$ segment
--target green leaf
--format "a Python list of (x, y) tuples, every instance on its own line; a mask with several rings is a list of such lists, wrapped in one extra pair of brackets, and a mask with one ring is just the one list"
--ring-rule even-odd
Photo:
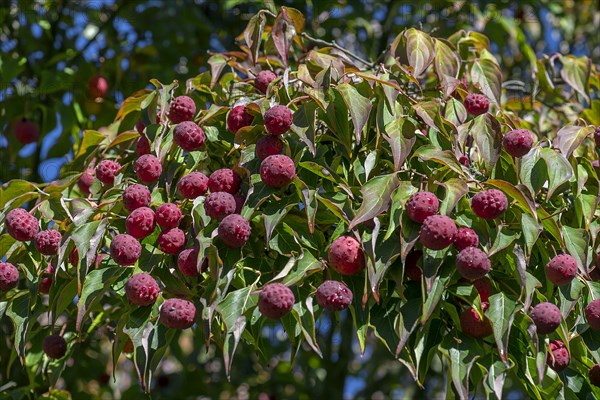
[(592, 126), (588, 126), (584, 127), (571, 125), (566, 125), (556, 133), (556, 137), (553, 142), (553, 146), (559, 149), (564, 156), (564, 157), (569, 158), (576, 148), (590, 135), (591, 135), (595, 128)]
[(498, 64), (488, 59), (480, 59), (473, 62), (471, 69), (471, 79), (473, 83), (479, 87), (483, 94), (487, 96), (491, 103), (500, 108), (501, 101), (502, 81), (502, 73)]
[(502, 292), (492, 295), (489, 299), (490, 305), (486, 313), (492, 324), (494, 338), (496, 342), (501, 360), (505, 363), (508, 363), (508, 339), (510, 335), (510, 330), (513, 324), (515, 314), (520, 308), (516, 300), (507, 296)]
[(365, 184), (361, 190), (362, 198), (362, 203), (360, 208), (351, 222), (349, 228), (351, 230), (359, 224), (363, 222), (367, 221), (388, 210), (391, 198), (391, 195), (400, 183), (395, 173), (376, 177)]
[(368, 120), (372, 107), (372, 105), (369, 99), (361, 95), (355, 87), (349, 84), (343, 83), (337, 86), (337, 88), (348, 108), (354, 127), (354, 132), (357, 143), (361, 141), (362, 131)]
[(266, 22), (266, 18), (263, 12), (259, 12), (251, 18), (244, 32), (244, 37), (246, 44), (250, 50), (250, 60), (254, 65), (258, 60), (258, 56), (261, 40), (262, 42), (262, 36)]
[(572, 167), (565, 157), (552, 149), (546, 148), (542, 148), (540, 151), (541, 158), (545, 161), (547, 167), (549, 183), (548, 187), (547, 200), (552, 199), (554, 192), (564, 183), (568, 181), (573, 175)]
[(559, 55), (559, 59), (562, 64), (560, 74), (564, 81), (568, 83), (575, 90), (582, 95), (587, 102), (590, 102), (589, 91), (589, 84), (592, 62), (588, 57), (584, 56), (576, 57), (572, 55)]
[(436, 54), (434, 47), (434, 42), (430, 36), (425, 33), (414, 28), (410, 28), (405, 32), (406, 42), (406, 48), (409, 65), (413, 68), (413, 76), (418, 77), (424, 72), (433, 61)]
[(413, 157), (417, 157), (423, 160), (427, 161), (432, 160), (442, 164), (446, 166), (461, 176), (464, 176), (464, 172), (461, 166), (453, 152), (449, 150), (441, 150), (432, 145), (425, 146), (421, 146), (413, 153)]
[(6, 309), (6, 315), (13, 321), (14, 327), (14, 347), (21, 362), (24, 366), (25, 360), (25, 347), (27, 343), (26, 335), (29, 327), (30, 315), (30, 311), (35, 305), (37, 296), (31, 296), (25, 291), (11, 299)]
[(499, 158), (502, 145), (502, 136), (500, 124), (496, 118), (490, 114), (486, 113), (475, 118), (472, 124), (468, 124), (470, 132), (473, 138), (479, 154), (483, 160), (487, 171), (491, 171)]

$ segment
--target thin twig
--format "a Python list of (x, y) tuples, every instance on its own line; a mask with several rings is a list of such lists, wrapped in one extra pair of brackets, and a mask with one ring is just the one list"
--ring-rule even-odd
[(301, 36), (314, 43), (319, 45), (332, 47), (338, 50), (360, 62), (367, 66), (371, 67), (373, 63), (366, 60), (348, 50), (343, 48), (334, 41), (328, 42), (321, 39), (314, 38), (305, 32), (301, 32)]

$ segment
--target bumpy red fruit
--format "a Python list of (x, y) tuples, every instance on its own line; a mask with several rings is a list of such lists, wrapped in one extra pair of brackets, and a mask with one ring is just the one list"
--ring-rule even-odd
[(104, 76), (100, 75), (96, 75), (91, 78), (88, 82), (88, 92), (91, 98), (104, 98), (108, 94), (109, 88), (108, 81)]
[(233, 108), (230, 112), (227, 118), (227, 125), (229, 132), (236, 133), (240, 129), (244, 127), (249, 126), (252, 124), (254, 117), (246, 111), (246, 107), (242, 105)]
[(146, 154), (138, 158), (135, 163), (134, 170), (139, 180), (145, 183), (149, 183), (156, 182), (160, 177), (162, 173), (162, 164), (158, 158), (150, 154)]
[(53, 359), (59, 359), (63, 357), (66, 353), (67, 349), (67, 344), (65, 340), (62, 336), (57, 334), (53, 335), (50, 335), (44, 338), (42, 346), (45, 354), (49, 357)]
[(138, 273), (129, 278), (125, 286), (125, 293), (130, 303), (141, 306), (147, 306), (154, 303), (158, 297), (160, 289), (155, 279), (150, 275), (146, 273)]
[(352, 275), (357, 273), (364, 269), (365, 261), (364, 254), (360, 244), (356, 239), (350, 236), (341, 236), (332, 243), (328, 251), (328, 262), (329, 266), (342, 275)]
[(492, 328), (490, 322), (488, 318), (484, 316), (483, 320), (475, 308), (470, 308), (463, 311), (460, 316), (460, 320), (461, 330), (466, 334), (473, 337), (480, 338), (488, 336), (492, 333)]
[(192, 277), (200, 275), (197, 264), (199, 256), (199, 250), (198, 246), (193, 248), (185, 249), (179, 254), (177, 263), (179, 271), (184, 275)]
[(506, 195), (498, 189), (490, 189), (489, 190), (485, 190), (478, 193), (471, 199), (471, 207), (474, 213), (478, 216), (485, 219), (492, 219), (497, 217), (503, 213), (508, 208), (508, 201)]
[(46, 255), (57, 255), (59, 247), (62, 239), (62, 235), (56, 230), (44, 230), (35, 235), (34, 242), (36, 248), (41, 254)]
[(295, 297), (292, 291), (286, 286), (280, 283), (271, 283), (264, 286), (259, 295), (258, 306), (259, 310), (263, 316), (272, 319), (279, 319), (288, 314), (292, 309), (295, 302)]
[(277, 188), (281, 188), (286, 186), (292, 182), (296, 175), (295, 165), (292, 159), (284, 155), (272, 155), (263, 160), (260, 167), (260, 173), (262, 182), (267, 186)]
[(552, 259), (547, 265), (545, 271), (547, 279), (555, 285), (560, 286), (569, 284), (576, 276), (578, 269), (576, 260), (571, 256), (567, 254), (559, 254)]
[(155, 214), (153, 210), (147, 207), (140, 207), (131, 212), (131, 213), (126, 220), (126, 229), (127, 233), (137, 239), (145, 238), (154, 232), (156, 224)]
[(161, 305), (159, 319), (162, 324), (171, 329), (186, 329), (193, 326), (196, 318), (196, 308), (192, 302), (182, 299), (172, 298), (167, 300)]
[(78, 182), (78, 186), (82, 193), (89, 195), (90, 193), (90, 187), (92, 186), (95, 176), (95, 172), (93, 168), (87, 168), (83, 173), (79, 179)]
[(588, 323), (593, 330), (600, 330), (600, 299), (596, 299), (589, 303), (585, 308), (584, 312)]
[(196, 106), (194, 102), (190, 97), (186, 96), (180, 96), (174, 98), (171, 102), (169, 112), (169, 118), (173, 124), (178, 124), (183, 122), (192, 120), (196, 112)]
[(182, 212), (176, 204), (170, 203), (165, 203), (158, 207), (155, 214), (158, 225), (165, 228), (174, 228), (178, 226), (182, 218)]
[(511, 131), (504, 135), (503, 140), (503, 146), (507, 153), (513, 157), (517, 158), (523, 156), (529, 152), (532, 147), (533, 143), (533, 136), (529, 130), (525, 129), (516, 129)]
[(113, 239), (110, 246), (110, 254), (117, 264), (124, 266), (133, 265), (139, 258), (141, 254), (141, 245), (134, 237), (128, 234), (118, 234)]
[(454, 247), (460, 251), (468, 247), (477, 247), (479, 243), (478, 237), (476, 233), (473, 229), (470, 228), (460, 227), (454, 237), (453, 242)]
[(242, 181), (242, 179), (234, 170), (226, 168), (222, 168), (215, 171), (210, 175), (208, 182), (208, 187), (211, 192), (226, 192), (231, 194), (235, 194), (240, 188)]
[(489, 108), (489, 101), (487, 97), (483, 95), (471, 93), (466, 97), (464, 101), (464, 105), (468, 113), (472, 115), (477, 116), (483, 114), (487, 112)]
[(206, 139), (203, 130), (197, 124), (192, 121), (186, 121), (178, 124), (175, 128), (173, 133), (175, 142), (184, 150), (189, 152), (199, 150), (203, 145)]
[(487, 274), (490, 271), (491, 265), (490, 261), (485, 252), (475, 247), (468, 247), (459, 252), (456, 259), (456, 267), (461, 276), (467, 279), (471, 279), (472, 280), (481, 278)]
[(24, 119), (17, 122), (14, 126), (14, 136), (20, 143), (25, 145), (30, 143), (37, 142), (39, 138), (39, 130), (37, 126), (34, 122)]
[(600, 364), (596, 364), (590, 369), (588, 374), (589, 376), (590, 383), (598, 387), (600, 387)]
[(251, 234), (251, 227), (248, 221), (238, 214), (231, 214), (222, 219), (218, 227), (218, 235), (225, 246), (232, 248), (241, 248), (248, 240)]
[(255, 154), (261, 161), (272, 155), (276, 155), (280, 154), (283, 148), (283, 142), (278, 136), (272, 135), (267, 135), (258, 140), (255, 147)]
[(205, 200), (204, 204), (204, 208), (207, 216), (213, 219), (221, 220), (228, 215), (235, 213), (236, 207), (236, 202), (234, 196), (226, 192), (215, 192), (208, 195)]
[(5, 220), (6, 229), (10, 236), (19, 241), (28, 241), (33, 239), (39, 230), (39, 225), (38, 220), (22, 208), (16, 208), (7, 213)]
[(281, 135), (287, 132), (290, 128), (292, 124), (293, 119), (293, 115), (291, 111), (288, 107), (282, 105), (278, 105), (271, 108), (265, 112), (264, 117), (264, 122), (266, 130), (271, 134), (276, 135)]
[(208, 178), (203, 173), (197, 172), (191, 172), (180, 179), (178, 183), (178, 191), (184, 198), (189, 199), (194, 199), (205, 194), (208, 189)]
[(107, 185), (113, 185), (115, 177), (121, 169), (121, 165), (119, 163), (112, 160), (102, 160), (96, 168), (96, 176), (99, 181)]
[(562, 320), (562, 316), (558, 307), (551, 303), (547, 302), (543, 302), (535, 306), (530, 312), (530, 316), (537, 328), (537, 332), (541, 334), (548, 334), (554, 332), (560, 324)]
[(151, 152), (151, 147), (150, 142), (146, 135), (142, 134), (138, 139), (136, 145), (136, 155), (141, 156), (152, 153)]
[(428, 217), (436, 214), (439, 207), (439, 201), (436, 195), (427, 191), (417, 192), (410, 197), (406, 204), (406, 209), (408, 217), (415, 222), (422, 223)]
[(470, 162), (468, 157), (465, 155), (461, 155), (458, 160), (460, 164), (468, 168), (470, 166)]
[(53, 266), (50, 264), (48, 264), (47, 267), (42, 273), (40, 277), (38, 289), (40, 293), (47, 294), (49, 293), (53, 282), (54, 270)]
[(404, 275), (414, 281), (421, 281), (422, 273), (422, 269), (418, 266), (418, 262), (421, 258), (424, 253), (420, 250), (412, 250), (406, 257), (404, 265)]
[(275, 79), (276, 79), (277, 75), (271, 71), (266, 70), (264, 71), (260, 71), (257, 75), (255, 79), (254, 84), (255, 88), (260, 92), (264, 94), (267, 90), (270, 83)]
[(158, 245), (161, 251), (167, 254), (174, 255), (180, 252), (185, 246), (186, 239), (185, 238), (185, 233), (181, 229), (177, 228), (170, 228), (161, 232), (158, 238)]
[(138, 208), (143, 207), (149, 207), (151, 200), (151, 195), (150, 191), (146, 186), (139, 184), (134, 184), (129, 186), (124, 190), (123, 197), (123, 201), (124, 205), (127, 210), (132, 211)]
[(565, 346), (563, 342), (558, 340), (551, 340), (550, 342), (549, 349), (546, 360), (547, 361), (547, 365), (557, 372), (563, 371), (568, 365), (570, 361), (570, 357), (568, 351)]
[(13, 264), (5, 262), (0, 262), (0, 291), (7, 291), (13, 289), (17, 285), (19, 278), (19, 272), (17, 268)]
[(434, 215), (425, 219), (421, 228), (420, 235), (420, 241), (423, 246), (433, 250), (440, 250), (445, 248), (452, 244), (454, 237), (457, 232), (457, 228), (454, 221), (449, 217), (442, 215)]
[(335, 312), (337, 311), (341, 311), (349, 307), (353, 299), (353, 293), (344, 283), (332, 280), (326, 280), (317, 288), (316, 295), (317, 303), (324, 309)]

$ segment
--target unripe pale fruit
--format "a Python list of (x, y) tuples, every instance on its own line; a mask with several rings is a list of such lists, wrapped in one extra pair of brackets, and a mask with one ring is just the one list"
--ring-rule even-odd
[(341, 311), (349, 307), (353, 299), (353, 293), (344, 283), (332, 280), (326, 280), (317, 288), (316, 295), (317, 303), (324, 309), (335, 312), (337, 311)]
[(249, 239), (251, 232), (251, 227), (248, 221), (238, 214), (231, 214), (222, 219), (218, 227), (218, 236), (225, 246), (232, 248), (241, 248)]
[(182, 299), (172, 298), (166, 300), (161, 306), (159, 314), (159, 319), (162, 324), (171, 329), (186, 329), (193, 326), (196, 318), (196, 308), (192, 302)]
[(180, 179), (178, 183), (178, 191), (184, 198), (189, 199), (194, 199), (200, 196), (205, 195), (208, 189), (208, 177), (202, 173), (198, 172), (191, 172)]
[(53, 282), (54, 272), (55, 272), (53, 266), (50, 264), (48, 264), (46, 269), (42, 273), (39, 280), (38, 289), (40, 293), (47, 294), (49, 293)]
[(145, 238), (154, 232), (156, 224), (155, 214), (153, 210), (147, 207), (140, 207), (131, 212), (131, 213), (126, 220), (126, 229), (127, 233), (137, 239)]
[(0, 262), (0, 291), (7, 291), (12, 289), (16, 287), (19, 279), (19, 272), (17, 268), (13, 264), (6, 262)]
[(57, 334), (53, 334), (55, 335), (50, 335), (44, 338), (42, 346), (44, 353), (49, 357), (53, 359), (59, 359), (63, 357), (66, 353), (67, 349), (67, 344), (64, 338)]
[(457, 228), (455, 222), (449, 217), (442, 215), (434, 215), (425, 219), (420, 231), (420, 241), (423, 246), (433, 250), (440, 250), (445, 248), (452, 244), (454, 237), (457, 232)]
[(562, 320), (562, 316), (558, 307), (550, 302), (544, 302), (535, 306), (530, 312), (530, 316), (537, 328), (537, 332), (541, 334), (548, 334), (554, 332), (560, 324)]
[(593, 330), (600, 330), (600, 299), (596, 299), (591, 302), (586, 306), (584, 311), (586, 319), (588, 323)]
[(590, 370), (589, 371), (589, 377), (590, 383), (598, 387), (600, 387), (600, 364), (595, 364), (597, 365), (592, 366)]
[(114, 180), (116, 175), (120, 172), (121, 166), (119, 163), (112, 160), (102, 160), (96, 168), (96, 176), (99, 181), (107, 185), (111, 185), (114, 184)]
[(563, 342), (558, 340), (551, 340), (550, 342), (549, 349), (546, 360), (547, 361), (547, 365), (557, 372), (563, 371), (568, 365), (570, 361), (570, 357), (568, 351), (565, 346)]
[(150, 142), (146, 135), (142, 134), (138, 139), (136, 145), (136, 153), (139, 157), (140, 156), (152, 153), (151, 152), (151, 147)]
[(292, 124), (293, 119), (293, 115), (291, 111), (288, 107), (282, 105), (278, 105), (271, 108), (265, 112), (264, 117), (264, 124), (266, 129), (270, 134), (275, 135), (281, 135), (287, 132), (290, 128)]
[(204, 204), (204, 208), (207, 216), (213, 219), (221, 220), (228, 215), (235, 213), (236, 207), (236, 202), (234, 196), (226, 192), (215, 192), (208, 195), (205, 200)]
[(192, 121), (194, 116), (196, 112), (196, 106), (194, 102), (190, 97), (186, 96), (178, 96), (171, 100), (169, 112), (169, 118), (172, 123), (177, 124), (187, 121)]
[(39, 141), (39, 131), (38, 127), (34, 122), (24, 119), (23, 120), (16, 122), (14, 126), (14, 136), (20, 143), (24, 145)]
[(283, 142), (278, 136), (272, 135), (267, 135), (258, 140), (255, 147), (255, 154), (261, 161), (272, 155), (276, 155), (280, 154), (283, 148)]
[(481, 278), (487, 274), (490, 271), (491, 265), (490, 261), (485, 252), (475, 247), (468, 247), (458, 253), (456, 260), (456, 266), (457, 270), (464, 278), (472, 280)]
[(89, 195), (90, 193), (90, 187), (92, 186), (95, 176), (95, 172), (93, 168), (87, 168), (83, 173), (79, 179), (78, 182), (78, 186), (82, 193)]
[(113, 239), (110, 245), (110, 255), (118, 265), (126, 266), (133, 265), (139, 258), (141, 254), (141, 245), (134, 237), (128, 234), (118, 234)]
[(107, 96), (109, 89), (109, 85), (107, 80), (104, 76), (100, 75), (96, 75), (91, 78), (88, 82), (88, 92), (91, 98), (104, 98)]
[(262, 93), (265, 94), (267, 90), (270, 83), (275, 79), (276, 79), (277, 75), (271, 71), (266, 70), (264, 71), (260, 71), (255, 78), (254, 85), (257, 90)]
[(263, 316), (272, 319), (279, 319), (288, 314), (292, 309), (295, 302), (295, 297), (292, 291), (286, 286), (280, 283), (271, 283), (264, 286), (259, 295), (258, 306), (259, 310)]
[(160, 250), (166, 254), (174, 255), (180, 252), (185, 246), (186, 241), (185, 234), (182, 229), (176, 228), (169, 228), (162, 231), (157, 240)]
[(422, 223), (428, 217), (434, 215), (438, 212), (439, 205), (439, 201), (436, 195), (430, 192), (425, 191), (421, 192), (418, 192), (412, 195), (407, 202), (406, 205), (407, 216), (412, 220), (418, 223)]
[(246, 111), (246, 107), (242, 105), (233, 108), (230, 112), (227, 118), (227, 127), (230, 132), (235, 133), (240, 129), (244, 127), (249, 126), (252, 124), (254, 117)]
[(272, 155), (263, 160), (260, 167), (260, 173), (262, 182), (267, 186), (277, 188), (281, 188), (287, 186), (292, 182), (296, 175), (295, 165), (292, 159), (284, 155)]
[(547, 279), (555, 285), (560, 286), (569, 284), (576, 276), (578, 269), (576, 260), (571, 256), (567, 254), (559, 254), (552, 259), (547, 265), (545, 271)]
[(185, 121), (185, 122), (178, 123), (173, 132), (175, 142), (184, 150), (189, 152), (199, 150), (205, 142), (206, 138), (202, 128), (192, 121)]
[(150, 275), (146, 273), (138, 273), (129, 278), (125, 286), (125, 293), (130, 303), (141, 306), (147, 306), (154, 303), (157, 299), (160, 292), (160, 289), (155, 279)]
[(488, 189), (480, 192), (473, 197), (471, 201), (471, 207), (474, 213), (478, 216), (485, 219), (492, 219), (497, 217), (503, 213), (508, 208), (508, 201), (505, 194), (499, 190), (495, 189)]
[(41, 254), (46, 255), (57, 255), (62, 237), (61, 233), (56, 230), (45, 230), (36, 234), (34, 239), (34, 243), (36, 248)]
[(146, 154), (138, 158), (135, 163), (134, 170), (139, 180), (145, 183), (149, 183), (156, 182), (160, 177), (162, 173), (162, 164), (158, 158), (150, 154)]
[(461, 313), (460, 317), (460, 321), (461, 329), (465, 334), (476, 338), (480, 338), (488, 336), (492, 333), (492, 327), (488, 318), (484, 316), (483, 320), (475, 308), (468, 308)]
[(5, 227), (10, 236), (19, 241), (27, 241), (32, 240), (39, 231), (39, 225), (38, 220), (24, 209), (20, 208), (16, 208), (7, 213), (5, 219)]
[(176, 204), (170, 203), (165, 203), (158, 207), (155, 214), (158, 225), (164, 228), (174, 228), (178, 226), (182, 218), (182, 212)]
[(199, 276), (202, 269), (199, 271), (197, 266), (199, 255), (199, 250), (198, 246), (193, 248), (185, 249), (179, 254), (177, 263), (179, 271), (184, 275), (190, 277)]
[(124, 205), (127, 210), (132, 211), (138, 208), (143, 207), (149, 207), (151, 200), (151, 195), (150, 191), (146, 186), (139, 184), (134, 184), (125, 188), (123, 195), (123, 201)]
[(468, 247), (478, 247), (479, 241), (477, 234), (473, 229), (470, 228), (460, 227), (454, 237), (453, 242), (454, 247), (459, 251), (464, 249)]
[(211, 192), (226, 192), (231, 194), (235, 194), (240, 188), (242, 181), (242, 179), (234, 170), (226, 168), (222, 168), (215, 171), (210, 175), (208, 182), (208, 187)]
[(404, 265), (404, 275), (414, 281), (421, 281), (422, 275), (422, 269), (418, 266), (418, 262), (421, 258), (424, 253), (420, 250), (412, 250), (406, 257)]
[(525, 129), (516, 129), (511, 131), (504, 135), (503, 140), (503, 146), (507, 153), (513, 157), (518, 158), (523, 156), (528, 153), (531, 149), (533, 145), (533, 136), (529, 130)]
[(365, 266), (365, 257), (360, 243), (354, 238), (350, 236), (341, 236), (332, 243), (328, 251), (328, 265), (342, 275), (353, 275), (363, 270)]
[(464, 103), (465, 108), (468, 113), (472, 115), (477, 116), (483, 114), (487, 112), (489, 108), (489, 102), (488, 98), (484, 95), (472, 93), (465, 98)]

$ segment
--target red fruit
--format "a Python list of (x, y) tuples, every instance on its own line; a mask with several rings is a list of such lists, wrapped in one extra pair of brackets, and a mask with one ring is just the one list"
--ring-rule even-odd
[(264, 71), (260, 71), (256, 77), (254, 83), (255, 88), (260, 92), (264, 94), (266, 93), (269, 85), (273, 80), (277, 78), (277, 75), (271, 71), (266, 70)]
[(240, 214), (246, 200), (246, 197), (238, 192), (233, 196), (236, 203), (235, 215), (236, 214)]
[(234, 170), (225, 168), (214, 171), (210, 176), (208, 182), (208, 187), (211, 192), (226, 192), (231, 194), (235, 194), (240, 188), (242, 181), (242, 179)]
[(131, 212), (131, 213), (126, 220), (126, 229), (127, 233), (137, 239), (141, 239), (146, 237), (153, 233), (156, 226), (155, 214), (153, 210), (147, 207), (140, 207)]
[(100, 268), (101, 264), (104, 259), (108, 257), (108, 254), (103, 253), (99, 253), (94, 259), (94, 264), (96, 269)]
[(44, 338), (42, 346), (45, 354), (49, 357), (53, 359), (59, 359), (63, 357), (66, 353), (67, 349), (67, 344), (65, 340), (62, 336), (57, 334), (53, 335), (50, 335)]
[(421, 281), (422, 275), (422, 269), (418, 266), (418, 262), (421, 258), (424, 253), (420, 250), (412, 250), (406, 257), (404, 267), (404, 275), (414, 281)]
[(260, 173), (262, 182), (267, 186), (275, 188), (281, 188), (290, 184), (294, 179), (296, 175), (295, 165), (292, 159), (284, 155), (272, 155), (263, 160), (260, 167)]
[(483, 114), (487, 112), (489, 108), (489, 101), (487, 97), (483, 95), (479, 94), (471, 93), (465, 98), (464, 103), (467, 112), (472, 115), (477, 116)]
[(236, 133), (240, 129), (244, 127), (249, 126), (252, 124), (254, 117), (246, 111), (246, 107), (242, 105), (233, 108), (230, 112), (227, 118), (227, 125), (229, 132)]
[(78, 186), (82, 193), (87, 194), (85, 195), (90, 195), (90, 188), (93, 183), (95, 176), (95, 172), (93, 168), (87, 168), (82, 174), (78, 181)]
[(547, 354), (547, 365), (557, 372), (563, 371), (568, 365), (570, 361), (570, 357), (568, 351), (565, 346), (563, 342), (558, 340), (551, 340)]
[(134, 184), (129, 186), (124, 190), (123, 197), (123, 201), (124, 205), (127, 210), (132, 211), (138, 208), (143, 207), (149, 207), (151, 200), (151, 194), (149, 190), (146, 186), (139, 184)]
[(584, 311), (585, 313), (586, 319), (592, 330), (600, 330), (600, 299), (596, 299), (591, 302), (586, 306)]
[(180, 179), (178, 183), (178, 191), (184, 198), (189, 199), (194, 199), (200, 196), (205, 195), (208, 189), (208, 178), (203, 173), (197, 172), (191, 172)]
[(33, 122), (26, 119), (17, 122), (14, 126), (14, 136), (20, 143), (24, 145), (39, 141), (39, 130), (37, 125)]
[(273, 135), (264, 136), (257, 141), (255, 148), (255, 154), (261, 161), (272, 155), (276, 155), (280, 154), (283, 148), (283, 141), (277, 136)]
[(53, 282), (54, 270), (53, 266), (50, 264), (48, 264), (46, 269), (42, 272), (39, 282), (39, 284), (38, 289), (40, 293), (47, 294), (49, 293)]
[(449, 217), (442, 215), (432, 215), (424, 220), (420, 233), (420, 241), (423, 246), (433, 250), (440, 250), (445, 248), (452, 244), (455, 234), (458, 232), (454, 221)]
[(490, 261), (485, 252), (475, 247), (468, 247), (459, 252), (456, 259), (456, 268), (462, 277), (472, 280), (481, 278), (487, 274), (490, 271), (491, 265)]
[(354, 238), (350, 236), (341, 236), (332, 243), (328, 251), (328, 260), (329, 266), (342, 275), (353, 275), (363, 270), (365, 266), (365, 260), (363, 251), (359, 242)]
[(41, 254), (46, 255), (57, 255), (59, 247), (62, 239), (62, 235), (56, 230), (44, 230), (35, 235), (34, 242), (36, 248)]
[(144, 135), (144, 131), (146, 127), (144, 123), (141, 119), (137, 119), (139, 120), (137, 121), (135, 127), (137, 131), (140, 135)]
[(96, 168), (96, 176), (99, 181), (107, 185), (113, 185), (115, 176), (119, 173), (121, 168), (120, 164), (112, 160), (102, 160)]
[(7, 291), (12, 289), (16, 287), (19, 279), (19, 272), (17, 268), (13, 264), (6, 262), (0, 262), (0, 291)]
[(600, 387), (600, 364), (595, 364), (589, 371), (589, 379), (591, 384)]
[(162, 166), (160, 160), (156, 157), (150, 154), (146, 154), (138, 158), (135, 163), (134, 170), (139, 180), (145, 183), (151, 183), (157, 181), (160, 177), (162, 173)]
[(184, 247), (186, 242), (185, 233), (181, 229), (177, 228), (170, 228), (161, 232), (158, 238), (158, 244), (159, 248), (163, 253), (167, 254), (174, 255), (180, 252)]
[(458, 160), (460, 164), (466, 167), (468, 167), (470, 166), (470, 162), (468, 157), (465, 155), (461, 155)]
[(317, 288), (316, 295), (317, 303), (324, 309), (335, 312), (337, 311), (341, 311), (349, 307), (353, 299), (353, 293), (344, 283), (332, 280), (326, 280)]
[(418, 223), (422, 223), (428, 217), (436, 214), (439, 207), (439, 201), (436, 195), (427, 191), (419, 192), (412, 195), (407, 202), (405, 207), (409, 218)]
[(543, 302), (535, 306), (530, 312), (530, 316), (537, 328), (537, 332), (540, 334), (548, 334), (554, 332), (560, 324), (562, 320), (562, 316), (558, 307), (551, 303), (547, 302)]
[(279, 319), (288, 314), (292, 309), (295, 302), (295, 297), (292, 291), (286, 286), (280, 283), (271, 283), (264, 286), (259, 295), (258, 306), (260, 313), (264, 316), (271, 319)]
[(88, 92), (91, 98), (104, 98), (108, 95), (109, 87), (108, 82), (104, 76), (100, 75), (96, 75), (91, 78), (88, 82)]
[(470, 228), (460, 227), (454, 237), (453, 242), (454, 247), (460, 251), (468, 247), (477, 247), (479, 242), (478, 236), (474, 230)]
[(484, 315), (483, 320), (475, 308), (470, 308), (463, 311), (460, 316), (460, 321), (461, 329), (465, 334), (473, 337), (480, 338), (488, 336), (492, 333), (492, 327), (488, 318)]
[(146, 273), (138, 273), (129, 278), (125, 286), (125, 293), (130, 303), (141, 306), (147, 306), (154, 303), (157, 299), (160, 292), (160, 289), (155, 279), (150, 275)]
[(487, 309), (489, 306), (489, 297), (491, 296), (493, 289), (491, 282), (487, 277), (483, 277), (472, 282), (474, 287), (475, 287), (479, 294), (483, 310)]
[(547, 279), (555, 285), (560, 286), (568, 284), (575, 278), (578, 268), (576, 260), (571, 256), (567, 254), (559, 254), (552, 259), (547, 265), (545, 271)]
[(266, 129), (270, 134), (277, 135), (281, 135), (287, 132), (290, 128), (292, 124), (293, 119), (293, 115), (291, 110), (287, 107), (282, 105), (278, 105), (271, 108), (265, 112), (264, 117), (264, 124)]
[(176, 329), (186, 329), (193, 326), (196, 318), (196, 308), (192, 302), (182, 299), (172, 298), (166, 300), (161, 306), (159, 313), (159, 319), (162, 324), (169, 328)]
[(5, 218), (5, 226), (10, 236), (19, 241), (28, 241), (33, 239), (39, 230), (39, 225), (38, 220), (22, 208), (17, 208), (8, 212)]
[(117, 264), (124, 266), (133, 265), (139, 258), (141, 254), (141, 245), (134, 237), (128, 234), (118, 234), (113, 239), (110, 245), (110, 254)]
[(214, 192), (207, 196), (204, 203), (204, 208), (207, 216), (213, 219), (222, 220), (226, 216), (235, 213), (236, 207), (236, 202), (234, 196), (226, 192)]
[(495, 189), (491, 189), (489, 190), (485, 190), (480, 192), (473, 197), (471, 201), (471, 207), (474, 213), (478, 216), (485, 219), (492, 219), (497, 217), (503, 213), (508, 207), (508, 201), (505, 194), (499, 190)]
[(170, 106), (169, 113), (169, 118), (173, 124), (178, 124), (187, 121), (192, 121), (196, 112), (196, 106), (194, 102), (190, 97), (186, 96), (179, 96), (172, 99)]
[(203, 272), (203, 268), (198, 269), (199, 250), (198, 246), (193, 248), (185, 249), (179, 254), (177, 263), (179, 271), (184, 275), (190, 277), (199, 276), (201, 271)]
[(600, 147), (600, 126), (597, 126), (594, 132), (594, 137), (595, 143), (597, 147)]
[(185, 121), (178, 124), (175, 128), (173, 132), (175, 142), (184, 150), (189, 152), (199, 150), (205, 142), (205, 135), (202, 129), (197, 124), (192, 121)]
[(141, 156), (152, 153), (151, 152), (151, 147), (150, 142), (146, 135), (142, 134), (138, 139), (136, 145), (136, 155)]
[(241, 248), (249, 239), (251, 232), (251, 227), (248, 221), (238, 214), (231, 214), (222, 219), (218, 227), (218, 235), (225, 246), (232, 248)]
[(503, 144), (504, 148), (509, 155), (516, 158), (521, 157), (528, 153), (532, 147), (533, 143), (533, 137), (530, 131), (523, 129), (516, 129), (507, 133), (503, 138)]
[(158, 207), (155, 214), (158, 225), (165, 228), (176, 228), (179, 224), (182, 218), (182, 212), (176, 204), (170, 203), (165, 203)]

